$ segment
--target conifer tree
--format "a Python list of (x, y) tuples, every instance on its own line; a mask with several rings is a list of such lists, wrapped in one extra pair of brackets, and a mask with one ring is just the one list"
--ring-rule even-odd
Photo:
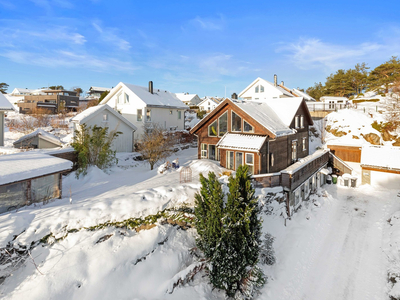
[(200, 250), (202, 250), (206, 257), (208, 258), (212, 257), (216, 246), (222, 234), (223, 203), (224, 199), (224, 194), (222, 190), (222, 186), (213, 172), (209, 172), (207, 180), (201, 173), (200, 176), (200, 181), (202, 186), (199, 193), (195, 194), (195, 212), (196, 218), (195, 223), (199, 237), (197, 241), (197, 244)]
[(369, 88), (370, 90), (384, 86), (385, 93), (388, 93), (390, 85), (394, 82), (400, 78), (400, 60), (396, 56), (392, 56), (390, 60), (380, 65), (373, 70), (371, 72), (368, 78), (369, 84)]

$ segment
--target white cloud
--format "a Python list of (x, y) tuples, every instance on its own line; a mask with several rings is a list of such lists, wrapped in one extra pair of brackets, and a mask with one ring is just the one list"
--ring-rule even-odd
[(110, 43), (114, 46), (118, 47), (119, 49), (124, 51), (128, 51), (131, 47), (130, 43), (124, 39), (120, 37), (115, 33), (116, 29), (110, 28), (102, 28), (98, 23), (100, 22), (93, 22), (92, 24), (93, 26), (100, 35), (100, 39), (106, 43)]
[(189, 24), (207, 31), (219, 31), (224, 29), (226, 23), (225, 19), (223, 15), (221, 15), (217, 18), (203, 18), (198, 16), (195, 18), (189, 21)]
[(353, 66), (357, 63), (364, 61), (368, 63), (372, 61), (379, 61), (381, 63), (389, 59), (393, 55), (399, 54), (399, 41), (398, 43), (399, 32), (390, 39), (382, 40), (375, 42), (366, 42), (359, 44), (348, 45), (328, 43), (316, 38), (300, 38), (297, 42), (278, 47), (277, 52), (286, 52), (290, 62), (300, 69), (306, 70), (315, 69), (323, 69), (326, 71), (332, 71), (341, 68), (345, 68)]

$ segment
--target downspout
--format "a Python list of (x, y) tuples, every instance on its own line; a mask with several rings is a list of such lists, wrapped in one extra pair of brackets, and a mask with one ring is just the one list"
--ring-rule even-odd
[(270, 161), (269, 146), (269, 136), (267, 136), (267, 174), (270, 173)]

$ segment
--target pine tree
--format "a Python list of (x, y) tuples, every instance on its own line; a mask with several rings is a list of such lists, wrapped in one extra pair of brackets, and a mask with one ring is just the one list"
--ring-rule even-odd
[[(239, 292), (243, 294), (247, 288), (244, 283), (248, 283), (253, 274), (251, 271), (257, 266), (260, 249), (261, 222), (258, 218), (259, 208), (257, 200), (254, 196), (255, 189), (252, 186), (247, 166), (240, 166), (236, 173), (236, 177), (229, 177), (229, 193), (224, 215), (223, 220), (223, 232), (220, 241), (217, 245), (210, 265), (210, 278), (211, 282), (215, 287), (226, 290), (227, 295), (232, 297)], [(261, 272), (257, 272), (261, 276), (255, 281), (262, 285), (265, 281)]]
[(200, 181), (202, 186), (199, 193), (195, 194), (195, 216), (196, 214), (195, 224), (199, 237), (197, 240), (197, 244), (200, 250), (202, 250), (206, 258), (209, 258), (213, 256), (216, 246), (222, 235), (222, 229), (223, 207), (224, 195), (221, 184), (218, 180), (213, 172), (209, 172), (207, 180), (201, 173), (200, 176)]
[(369, 89), (372, 90), (384, 86), (385, 93), (388, 93), (390, 85), (394, 82), (400, 78), (400, 60), (396, 56), (392, 56), (390, 60), (380, 65), (373, 70), (371, 72), (368, 78), (369, 85)]

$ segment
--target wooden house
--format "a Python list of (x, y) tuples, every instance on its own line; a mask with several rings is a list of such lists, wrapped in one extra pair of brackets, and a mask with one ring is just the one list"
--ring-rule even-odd
[(299, 97), (285, 98), (265, 100), (261, 102), (253, 101), (245, 101), (225, 99), (190, 131), (198, 137), (198, 158), (217, 160), (224, 168), (235, 170), (242, 164), (248, 165), (252, 174), (261, 174), (278, 172), (309, 154), (309, 133), (308, 128), (313, 122), (303, 98)]

